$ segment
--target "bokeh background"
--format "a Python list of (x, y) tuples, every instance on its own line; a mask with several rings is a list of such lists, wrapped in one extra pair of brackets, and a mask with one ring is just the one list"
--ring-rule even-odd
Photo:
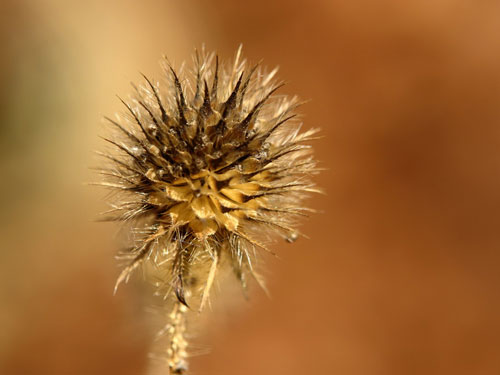
[(203, 44), (230, 59), (240, 42), (249, 61), (263, 60), (266, 66), (280, 65), (280, 77), (290, 82), (281, 92), (313, 100), (302, 108), (307, 127), (321, 127), (324, 138), (316, 142), (316, 155), (326, 169), (316, 180), (328, 194), (311, 199), (311, 205), (323, 212), (312, 217), (302, 229), (311, 238), (274, 246), (282, 259), (269, 261), (266, 274), (272, 298), (254, 288), (251, 300), (209, 316), (209, 328), (196, 339), (198, 355), (192, 359), (192, 374), (340, 374), (344, 375), (459, 374), (500, 374), (500, 1), (419, 0), (230, 1), (40, 0), (2, 0), (0, 4), (0, 239), (0, 373), (7, 375), (147, 374), (147, 354), (154, 331), (137, 280), (111, 296), (118, 269), (113, 257), (120, 244), (115, 226), (91, 221), (103, 207), (102, 192), (83, 185), (94, 178), (87, 168), (97, 163), (92, 153), (102, 128), (102, 116), (121, 110), (115, 94), (128, 95), (130, 82), (139, 80), (139, 71), (157, 78), (161, 75), (158, 62), (164, 53), (177, 64), (190, 58), (193, 48)]

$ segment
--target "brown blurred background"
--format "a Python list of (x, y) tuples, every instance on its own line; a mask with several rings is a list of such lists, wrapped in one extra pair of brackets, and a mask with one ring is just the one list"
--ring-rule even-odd
[(103, 117), (121, 109), (115, 94), (127, 95), (130, 81), (138, 81), (140, 71), (159, 78), (159, 59), (163, 53), (176, 63), (190, 59), (193, 48), (204, 44), (229, 59), (241, 41), (247, 59), (270, 66), (280, 65), (280, 77), (290, 82), (281, 92), (313, 100), (302, 108), (307, 126), (321, 126), (324, 138), (316, 143), (316, 156), (327, 170), (316, 179), (328, 195), (315, 197), (311, 204), (324, 212), (313, 216), (302, 229), (311, 239), (276, 246), (282, 260), (270, 260), (266, 273), (272, 300), (256, 289), (250, 301), (210, 317), (210, 329), (195, 340), (198, 352), (211, 352), (192, 358), (192, 374), (340, 374), (344, 375), (457, 374), (500, 374), (500, 1), (409, 0), (238, 1), (32, 0), (2, 0), (0, 8), (0, 205), (0, 373), (8, 375), (147, 374), (147, 354), (153, 332), (137, 280), (125, 286), (113, 298), (112, 288), (119, 271), (113, 257), (119, 245), (116, 226), (91, 222), (103, 207), (102, 192), (82, 185), (93, 178), (87, 167), (96, 164), (93, 154)]

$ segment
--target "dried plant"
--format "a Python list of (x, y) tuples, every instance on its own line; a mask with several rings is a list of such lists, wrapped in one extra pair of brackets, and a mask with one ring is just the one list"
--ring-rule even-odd
[(171, 310), (165, 332), (169, 335), (165, 357), (171, 374), (184, 374), (187, 368), (186, 312), (195, 309), (201, 311), (206, 305), (214, 281), (224, 268), (230, 269), (245, 289), (249, 277), (264, 285), (253, 263), (259, 250), (270, 252), (266, 246), (273, 234), (277, 233), (290, 242), (298, 238), (297, 219), (309, 211), (302, 203), (308, 193), (317, 191), (309, 176), (317, 171), (308, 141), (314, 138), (316, 130), (300, 131), (301, 125), (293, 111), (301, 104), (295, 97), (279, 96), (274, 93), (283, 85), (274, 80), (276, 69), (268, 73), (258, 64), (249, 68), (245, 60), (241, 61), (241, 47), (230, 67), (219, 63), (219, 57), (203, 52), (194, 54), (194, 68), (191, 72), (183, 68), (177, 72), (165, 58), (166, 85), (157, 84), (143, 75), (144, 83), (135, 89), (134, 98), (124, 102), (127, 112), (116, 120), (108, 119), (115, 131), (110, 138), (105, 138), (118, 152), (100, 153), (108, 161), (99, 172), (107, 178), (101, 184), (114, 190), (106, 220), (128, 222), (134, 235), (133, 245), (123, 254), (129, 261), (118, 279), (116, 287), (140, 266), (152, 265), (161, 278), (155, 284)]

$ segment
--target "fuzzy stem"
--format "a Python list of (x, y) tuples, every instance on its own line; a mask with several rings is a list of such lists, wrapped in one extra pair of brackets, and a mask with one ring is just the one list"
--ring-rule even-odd
[(186, 325), (186, 317), (187, 307), (178, 301), (176, 301), (171, 313), (169, 315), (169, 322), (170, 322), (168, 330), (170, 340), (169, 341), (167, 352), (167, 358), (169, 370), (169, 374), (181, 375), (186, 373), (187, 367), (187, 341), (185, 337)]

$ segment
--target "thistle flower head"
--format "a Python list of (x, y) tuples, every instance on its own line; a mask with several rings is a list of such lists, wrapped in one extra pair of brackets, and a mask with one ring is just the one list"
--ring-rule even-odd
[(110, 220), (130, 221), (138, 234), (133, 247), (128, 251), (131, 261), (121, 274), (117, 284), (126, 279), (142, 262), (153, 262), (168, 275), (164, 283), (175, 298), (186, 306), (191, 303), (203, 307), (223, 257), (244, 286), (248, 275), (260, 280), (252, 266), (252, 259), (256, 249), (267, 250), (265, 243), (268, 234), (277, 233), (292, 242), (297, 237), (296, 219), (306, 213), (302, 200), (315, 189), (309, 177), (316, 169), (310, 146), (306, 144), (315, 134), (315, 129), (303, 132), (294, 112), (299, 104), (298, 99), (275, 94), (282, 84), (274, 80), (276, 69), (268, 73), (259, 65), (249, 66), (241, 58), (240, 48), (232, 64), (225, 66), (213, 54), (195, 53), (193, 71), (182, 68), (177, 72), (166, 60), (164, 65), (166, 84), (159, 85), (144, 76), (143, 84), (135, 89), (135, 98), (124, 102), (127, 114), (116, 120), (109, 120), (117, 132), (108, 141), (117, 149), (118, 153), (102, 154), (111, 162), (101, 172), (108, 177), (103, 184), (117, 190)]

